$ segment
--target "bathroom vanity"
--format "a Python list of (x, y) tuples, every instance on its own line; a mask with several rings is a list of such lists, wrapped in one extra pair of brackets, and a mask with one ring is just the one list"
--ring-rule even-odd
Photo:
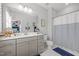
[(43, 52), (45, 48), (44, 49), (44, 45), (43, 34), (38, 34), (34, 33), (36, 34), (31, 33), (29, 34), (22, 34), (14, 36), (8, 37), (0, 37), (0, 56), (32, 56), (37, 55)]

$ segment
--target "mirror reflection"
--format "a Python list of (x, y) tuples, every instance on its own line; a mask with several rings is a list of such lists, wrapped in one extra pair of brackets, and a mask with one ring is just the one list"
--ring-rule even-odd
[[(2, 19), (1, 18), (0, 23), (2, 21), (2, 26), (1, 24), (2, 31), (0, 31), (0, 32), (4, 32), (8, 31), (14, 33), (20, 33), (35, 32), (40, 32), (46, 34), (47, 32), (47, 28), (46, 30), (47, 27), (45, 22), (48, 21), (47, 20), (47, 10), (46, 9), (41, 7), (39, 4), (29, 3), (3, 3), (1, 4), (2, 6), (2, 14), (1, 12), (2, 16)], [(44, 21), (41, 20), (44, 19), (45, 21), (44, 23)]]

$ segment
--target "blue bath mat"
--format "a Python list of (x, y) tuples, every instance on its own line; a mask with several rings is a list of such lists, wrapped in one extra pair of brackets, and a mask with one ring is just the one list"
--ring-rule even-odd
[(74, 56), (74, 55), (58, 47), (54, 49), (53, 50), (63, 56)]

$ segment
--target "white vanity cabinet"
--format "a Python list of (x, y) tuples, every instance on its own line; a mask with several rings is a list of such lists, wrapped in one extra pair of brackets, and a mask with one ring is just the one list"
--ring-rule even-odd
[(17, 56), (28, 56), (28, 42), (27, 40), (26, 42), (27, 38), (19, 38), (21, 39), (17, 39)]
[(37, 55), (37, 37), (36, 36), (34, 37), (28, 37), (17, 39), (17, 56), (30, 56)]
[(45, 48), (44, 42), (43, 38), (44, 40), (43, 35), (39, 35), (38, 38), (38, 42), (37, 40), (38, 44), (38, 54), (42, 54), (40, 53), (44, 52)]
[(39, 36), (28, 37), (17, 39), (17, 56), (34, 56), (39, 54), (43, 52), (45, 48), (44, 49), (44, 44), (43, 35), (39, 35)]
[(29, 48), (28, 46), (29, 50), (28, 49), (29, 52), (29, 56), (37, 55), (38, 54), (37, 49), (38, 48), (37, 43), (37, 36), (28, 38), (29, 39), (28, 44)]
[(6, 40), (4, 41), (0, 41), (0, 56), (15, 56), (16, 52), (15, 54), (15, 40)]
[(27, 36), (19, 37), (21, 36), (17, 37), (9, 37), (5, 39), (4, 37), (5, 40), (2, 39), (2, 41), (0, 41), (0, 56), (34, 56), (40, 54), (44, 51), (44, 44), (43, 35), (37, 35), (33, 36)]

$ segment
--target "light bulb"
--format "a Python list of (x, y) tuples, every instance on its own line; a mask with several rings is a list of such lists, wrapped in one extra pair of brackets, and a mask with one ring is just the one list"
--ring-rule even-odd
[(65, 5), (69, 5), (69, 3), (65, 3)]
[(26, 8), (25, 6), (24, 11), (27, 12), (28, 10), (27, 6)]
[(19, 10), (23, 10), (23, 6), (21, 5), (19, 5), (18, 8)]
[(28, 10), (28, 13), (32, 13), (32, 9), (30, 7)]

